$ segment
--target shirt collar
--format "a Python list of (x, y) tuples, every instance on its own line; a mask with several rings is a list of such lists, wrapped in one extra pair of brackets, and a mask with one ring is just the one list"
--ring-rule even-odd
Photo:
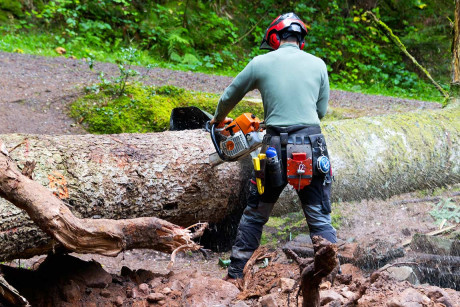
[(300, 49), (298, 45), (294, 43), (285, 43), (281, 45), (278, 49), (285, 48), (291, 48), (293, 47), (297, 49)]

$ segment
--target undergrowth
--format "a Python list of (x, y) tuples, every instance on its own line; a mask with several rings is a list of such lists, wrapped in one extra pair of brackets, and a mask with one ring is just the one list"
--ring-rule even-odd
[[(172, 109), (178, 107), (195, 106), (213, 115), (220, 95), (208, 93), (189, 91), (172, 86), (155, 87), (142, 85), (141, 83), (127, 83), (123, 94), (119, 96), (119, 84), (107, 82), (87, 88), (87, 94), (73, 103), (71, 107), (71, 116), (84, 125), (89, 132), (99, 134), (133, 133), (156, 132), (167, 130), (169, 126), (170, 116)], [(261, 104), (247, 101), (242, 101), (228, 116), (235, 117), (245, 112), (250, 112), (262, 118), (263, 109)]]
[[(133, 65), (167, 68), (177, 70), (190, 71), (229, 76), (235, 76), (239, 71), (250, 59), (246, 59), (235, 67), (233, 65), (207, 65), (203, 61), (202, 65), (170, 61), (166, 62), (164, 58), (155, 57), (152, 53), (133, 43), (127, 48), (125, 44), (107, 45), (95, 45), (85, 41), (60, 41), (52, 35), (31, 31), (27, 32), (19, 31), (10, 31), (0, 27), (0, 51), (23, 53), (45, 56), (62, 56), (101, 62), (118, 63), (126, 54), (125, 49), (136, 49), (136, 59)], [(366, 78), (359, 83), (353, 82), (331, 72), (331, 88), (374, 95), (391, 96), (428, 101), (442, 102), (443, 98), (431, 84), (411, 76), (411, 85), (407, 87), (398, 87), (393, 84), (393, 79), (381, 80), (375, 80), (371, 78)], [(55, 52), (57, 47), (63, 47), (66, 51), (65, 56)]]

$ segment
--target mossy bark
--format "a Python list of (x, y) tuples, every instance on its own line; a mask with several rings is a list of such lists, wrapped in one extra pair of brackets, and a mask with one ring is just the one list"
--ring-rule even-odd
[[(232, 163), (226, 163), (213, 168), (208, 162), (208, 155), (214, 151), (208, 133), (198, 130), (144, 134), (61, 136), (27, 135), (0, 135), (7, 148), (11, 149), (20, 144), (10, 155), (21, 165), (32, 160), (37, 162), (33, 178), (56, 193), (78, 217), (116, 219), (154, 216), (182, 226), (187, 226), (199, 221), (213, 222), (217, 223), (242, 208), (245, 202), (244, 193), (251, 171), (250, 159)], [(386, 197), (405, 192), (446, 185), (459, 182), (460, 166), (460, 120), (460, 107), (452, 107), (437, 111), (427, 111), (368, 118), (331, 122), (323, 126), (336, 180), (333, 185), (333, 200), (356, 200), (365, 198)], [(29, 256), (50, 251), (53, 243), (50, 238), (37, 228), (24, 212), (0, 198), (0, 261), (17, 257)], [(276, 206), (283, 205), (299, 210), (291, 204), (297, 198), (292, 190), (287, 190)]]
[(452, 52), (453, 56), (452, 65), (452, 74), (451, 93), (452, 99), (458, 101), (460, 98), (460, 0), (456, 0), (455, 11), (454, 29), (454, 33), (452, 45)]

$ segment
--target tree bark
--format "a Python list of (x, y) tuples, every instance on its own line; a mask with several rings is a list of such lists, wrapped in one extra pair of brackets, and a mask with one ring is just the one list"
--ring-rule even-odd
[(452, 73), (451, 94), (452, 97), (457, 103), (460, 98), (460, 0), (455, 0), (455, 14), (453, 35), (452, 48), (453, 57), (452, 66)]
[(295, 261), (298, 265), (301, 273), (300, 278), (300, 289), (302, 292), (303, 300), (302, 307), (320, 307), (320, 284), (323, 278), (327, 276), (338, 266), (337, 251), (338, 248), (336, 244), (332, 244), (327, 240), (319, 236), (314, 236), (312, 239), (315, 253), (313, 259), (299, 257), (296, 253), (289, 249), (285, 250), (287, 257)]
[[(208, 164), (208, 155), (214, 151), (207, 132), (197, 130), (184, 131), (144, 134), (58, 136), (10, 134), (0, 136), (8, 149), (17, 148), (9, 154), (21, 165), (28, 161), (35, 161), (34, 179), (51, 190), (64, 201), (71, 211), (79, 218), (106, 219), (121, 219), (154, 216), (185, 227), (200, 221), (216, 223), (242, 209), (245, 203), (245, 191), (252, 167), (249, 158), (233, 163), (225, 163), (213, 168)], [(459, 153), (460, 107), (436, 111), (428, 111), (333, 122), (323, 125), (336, 181), (333, 185), (333, 200), (357, 200), (365, 198), (386, 197), (419, 189), (431, 188), (459, 182), (460, 164)], [(27, 216), (23, 211), (0, 198), (0, 261), (41, 254), (51, 250), (53, 242)], [(298, 210), (292, 200), (297, 198), (292, 189), (286, 189), (277, 206), (285, 207), (287, 211)]]
[(22, 174), (16, 167), (15, 163), (6, 154), (0, 153), (0, 196), (6, 199), (19, 208), (24, 209), (38, 227), (56, 240), (65, 250), (80, 253), (91, 253), (109, 256), (117, 256), (121, 251), (139, 248), (148, 248), (174, 254), (178, 250), (198, 250), (201, 246), (192, 241), (193, 236), (190, 231), (168, 222), (154, 217), (147, 217), (117, 220), (99, 219), (80, 219), (75, 216), (62, 200), (57, 197), (45, 187)]
[(301, 275), (301, 280), (300, 287), (302, 291), (303, 301), (302, 307), (320, 307), (320, 299), (319, 286), (323, 277), (326, 277), (338, 265), (337, 254), (337, 246), (322, 238), (317, 236), (312, 238), (314, 245), (315, 253), (314, 262), (302, 270)]

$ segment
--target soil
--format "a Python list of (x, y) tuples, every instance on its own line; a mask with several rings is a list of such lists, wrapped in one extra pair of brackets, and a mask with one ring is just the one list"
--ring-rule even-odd
[[(268, 264), (263, 261), (252, 267), (252, 279), (247, 281), (248, 287), (243, 290), (240, 284), (222, 280), (227, 271), (219, 265), (219, 259), (229, 259), (229, 253), (209, 252), (206, 260), (201, 253), (179, 254), (172, 269), (167, 269), (170, 255), (148, 250), (127, 251), (113, 258), (96, 255), (58, 255), (37, 257), (26, 260), (17, 260), (0, 266), (0, 273), (34, 306), (286, 306), (296, 306), (296, 299), (300, 305), (303, 297), (297, 297), (299, 273), (298, 265), (285, 257), (282, 248), (286, 242), (280, 239)], [(339, 204), (341, 219), (338, 234), (343, 273), (332, 284), (326, 280), (321, 286), (322, 305), (342, 307), (364, 288), (364, 295), (357, 302), (357, 306), (460, 306), (460, 291), (426, 284), (415, 285), (405, 281), (398, 281), (385, 268), (378, 270), (386, 263), (410, 261), (396, 254), (410, 255), (410, 247), (403, 244), (416, 233), (427, 233), (439, 227), (429, 213), (440, 199), (450, 198), (458, 205), (458, 185), (435, 192), (427, 191), (400, 195), (387, 200), (367, 200)], [(96, 63), (91, 71), (84, 60), (67, 59), (63, 57), (51, 58), (19, 54), (0, 53), (0, 133), (67, 134), (86, 133), (83, 128), (67, 116), (68, 105), (83, 93), (83, 87), (96, 82), (99, 70), (109, 77), (117, 74), (116, 64)], [(441, 107), (435, 103), (338, 91), (331, 91), (331, 106), (363, 115), (373, 115)], [(138, 67), (144, 83), (159, 85), (170, 84), (193, 90), (221, 93), (232, 80), (228, 77), (155, 68), (149, 71)], [(311, 243), (302, 241), (306, 236), (300, 236), (293, 241), (306, 250), (311, 250)], [(258, 92), (250, 92), (249, 96), (258, 99)], [(245, 298), (240, 297), (244, 290)]]
[[(67, 116), (68, 105), (83, 93), (83, 88), (97, 82), (99, 73), (103, 72), (107, 79), (118, 75), (118, 67), (114, 64), (96, 62), (91, 70), (85, 60), (60, 57), (45, 57), (22, 54), (0, 52), (0, 109), (0, 133), (63, 134), (81, 134), (86, 133), (84, 129)], [(420, 109), (430, 109), (441, 108), (437, 103), (381, 96), (376, 96), (340, 91), (331, 91), (330, 104), (333, 108), (339, 108), (349, 117), (368, 115), (372, 116), (396, 112), (404, 112)], [(147, 84), (160, 86), (168, 84), (192, 90), (215, 93), (221, 93), (232, 81), (231, 77), (220, 76), (156, 68), (149, 70), (142, 67), (134, 67), (140, 74), (141, 81)], [(256, 91), (248, 93), (247, 97), (260, 99), (260, 94)]]

